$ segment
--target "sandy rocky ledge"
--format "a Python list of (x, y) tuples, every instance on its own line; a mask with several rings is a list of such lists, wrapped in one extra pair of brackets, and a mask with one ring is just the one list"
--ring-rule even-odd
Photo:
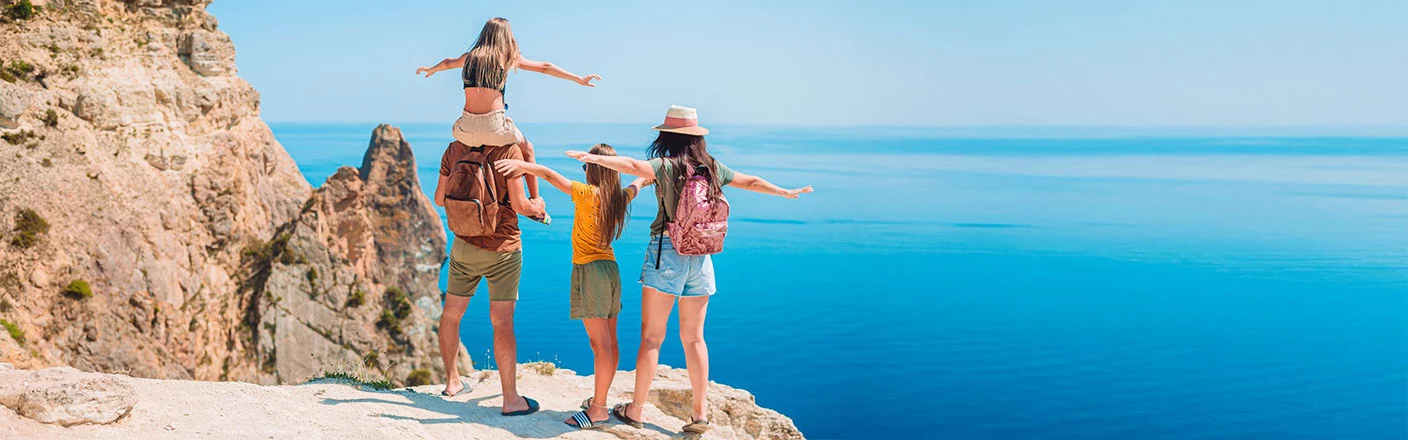
[[(645, 413), (646, 426), (639, 430), (617, 422), (597, 431), (577, 431), (563, 424), (591, 390), (591, 379), (564, 369), (520, 367), (520, 392), (539, 401), (543, 409), (535, 415), (507, 418), (499, 415), (499, 383), (496, 371), (476, 371), (466, 377), (472, 391), (450, 399), (439, 396), (440, 384), (380, 391), (346, 382), (323, 380), (301, 385), (272, 386), (238, 382), (212, 382), (133, 378), (129, 376), (82, 372), (65, 366), (31, 372), (0, 363), (0, 439), (437, 439), (594, 438), (654, 439), (683, 437), (679, 431), (690, 414), (688, 380), (685, 370), (665, 367), (660, 370)], [(803, 439), (790, 419), (774, 411), (758, 407), (749, 392), (714, 383), (710, 390), (711, 415), (717, 426), (704, 439)], [(634, 372), (620, 372), (611, 393), (612, 403), (627, 401)]]

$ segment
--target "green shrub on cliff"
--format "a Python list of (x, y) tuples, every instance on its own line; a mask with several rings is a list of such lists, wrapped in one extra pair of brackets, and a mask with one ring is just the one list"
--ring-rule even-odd
[(46, 126), (52, 128), (57, 126), (59, 122), (59, 117), (57, 112), (52, 109), (47, 109), (42, 120)]
[(15, 340), (19, 345), (24, 345), (26, 341), (24, 332), (14, 323), (4, 319), (0, 319), (0, 326), (4, 327), (8, 333), (11, 339)]
[(386, 330), (393, 339), (400, 339), (402, 335), (401, 322), (411, 314), (413, 306), (408, 297), (402, 290), (396, 287), (388, 287), (383, 296), (383, 310), (376, 324), (379, 328)]
[(92, 298), (94, 295), (89, 284), (86, 280), (77, 279), (70, 282), (63, 291), (64, 294), (74, 299), (85, 299)]
[(3, 140), (12, 145), (19, 145), (28, 141), (36, 136), (32, 131), (25, 130), (6, 133), (0, 136)]
[(0, 78), (8, 82), (13, 83), (21, 79), (29, 79), (30, 75), (35, 71), (35, 67), (31, 64), (22, 60), (13, 60), (7, 65), (0, 65)]
[(406, 379), (406, 386), (418, 386), (431, 384), (432, 378), (431, 372), (425, 369), (415, 369), (409, 373)]
[(241, 256), (247, 260), (251, 265), (267, 267), (277, 258), (288, 255), (288, 243), (292, 234), (287, 232), (277, 233), (273, 239), (266, 243), (254, 242), (247, 244), (241, 252)]
[(394, 336), (398, 335), (400, 331), (400, 323), (391, 310), (383, 310), (381, 315), (376, 322), (377, 326), (386, 330)]
[(7, 8), (7, 16), (15, 21), (26, 20), (34, 17), (38, 9), (32, 4), (31, 0), (20, 0)]
[(307, 382), (312, 383), (323, 381), (327, 381), (347, 383), (354, 386), (364, 387), (379, 391), (384, 391), (394, 389), (394, 385), (388, 381), (384, 380), (373, 380), (361, 377), (357, 374), (345, 371), (324, 371)]
[(408, 297), (402, 290), (396, 287), (389, 287), (386, 292), (385, 297), (387, 304), (387, 308), (394, 312), (395, 317), (399, 320), (407, 318), (411, 313), (413, 306)]
[(46, 220), (33, 210), (25, 208), (20, 210), (16, 215), (14, 226), (12, 232), (16, 235), (10, 239), (11, 246), (23, 249), (29, 248), (38, 242), (41, 234), (45, 234), (49, 231), (50, 227)]
[(366, 293), (360, 289), (355, 289), (349, 296), (346, 303), (347, 307), (353, 308), (357, 308), (365, 304), (366, 300)]
[(25, 77), (34, 72), (35, 68), (33, 65), (23, 60), (12, 60), (6, 68), (6, 69), (18, 77)]

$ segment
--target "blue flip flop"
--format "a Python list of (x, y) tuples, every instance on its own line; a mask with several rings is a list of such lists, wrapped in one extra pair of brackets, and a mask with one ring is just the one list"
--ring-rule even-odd
[(540, 409), (538, 402), (533, 399), (527, 397), (523, 397), (529, 407), (528, 409), (506, 413), (500, 413), (504, 416), (520, 416), (532, 414), (536, 412)]

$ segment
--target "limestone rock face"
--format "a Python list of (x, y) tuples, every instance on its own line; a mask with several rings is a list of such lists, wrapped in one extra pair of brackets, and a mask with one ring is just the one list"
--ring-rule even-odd
[[(416, 184), (412, 157), (397, 129), (380, 128), (361, 170), (345, 169), (316, 194), (259, 116), (259, 94), (236, 74), (233, 45), (205, 10), (206, 0), (50, 0), (34, 19), (0, 22), (0, 60), (29, 64), (28, 72), (0, 81), (0, 267), (0, 315), (16, 332), (0, 332), (0, 360), (33, 369), (66, 364), (87, 371), (120, 372), (140, 377), (247, 381), (265, 383), (299, 381), (337, 360), (391, 373), (393, 381), (404, 380), (406, 369), (421, 367), (440, 372), (430, 340), (439, 303), (434, 274), (443, 258), (444, 238), (438, 218)], [(87, 283), (91, 296), (64, 292), (76, 280)], [(378, 327), (376, 323), (389, 307), (396, 322)], [(348, 298), (361, 289), (365, 305), (350, 307)], [(395, 287), (414, 308), (398, 307), (402, 296), (386, 294)]]
[(10, 129), (19, 127), (19, 118), (30, 107), (33, 93), (25, 88), (6, 82), (0, 82), (0, 129)]
[(84, 424), (108, 424), (128, 415), (137, 401), (136, 391), (120, 377), (89, 373), (83, 373), (69, 367), (58, 367), (35, 372), (19, 370), (0, 371), (0, 405), (9, 408), (22, 416), (44, 423), (65, 426)]
[(394, 380), (402, 380), (415, 368), (442, 372), (434, 329), (441, 310), (438, 283), (440, 264), (445, 258), (446, 239), (439, 218), (419, 186), (411, 150), (398, 129), (384, 125), (376, 128), (361, 170), (344, 166), (316, 190), (297, 218), (282, 229), (255, 263), (255, 305), (259, 323), (256, 340), (263, 369), (285, 381), (304, 381), (322, 371), (342, 367), (366, 368)]
[(225, 33), (202, 30), (191, 30), (180, 35), (179, 53), (181, 58), (191, 69), (204, 76), (217, 76), (234, 72), (234, 47), (229, 37)]

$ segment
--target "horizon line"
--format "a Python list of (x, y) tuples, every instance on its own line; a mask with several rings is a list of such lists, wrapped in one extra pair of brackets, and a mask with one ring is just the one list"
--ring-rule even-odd
[[(719, 126), (757, 127), (771, 128), (784, 127), (813, 128), (896, 128), (941, 129), (1004, 128), (1082, 129), (1087, 128), (1152, 129), (1377, 129), (1408, 130), (1408, 122), (1400, 125), (1390, 124), (1231, 124), (1224, 125), (1204, 124), (833, 124), (811, 123), (757, 123), (721, 122), (709, 124)], [(348, 120), (338, 121), (316, 120), (270, 120), (261, 118), (264, 122), (272, 124), (402, 124), (410, 125), (451, 124), (453, 120), (437, 121), (369, 121)], [(633, 125), (652, 126), (656, 122), (584, 121), (536, 121), (518, 120), (519, 124), (601, 125)]]
[[(960, 131), (964, 130), (981, 131), (981, 135), (1037, 136), (1063, 135), (1068, 136), (1123, 137), (1133, 135), (1169, 135), (1186, 136), (1193, 135), (1252, 136), (1310, 136), (1395, 138), (1408, 136), (1408, 125), (1371, 124), (1319, 125), (1145, 125), (1001, 124), (947, 125), (888, 125), (856, 124), (848, 125), (802, 124), (718, 123), (712, 125), (722, 127), (739, 127), (765, 129), (864, 130)], [(358, 125), (376, 126), (383, 124), (398, 126), (452, 124), (452, 121), (410, 121), (382, 122), (360, 121), (325, 121), (263, 120), (268, 125)], [(560, 125), (639, 126), (647, 130), (654, 123), (630, 122), (572, 122), (550, 121), (517, 121), (523, 125)], [(1003, 130), (1017, 130), (1038, 131), (1035, 133), (999, 133)], [(1111, 130), (1115, 133), (1071, 133), (1091, 130)], [(1199, 131), (1221, 133), (1195, 133)]]

